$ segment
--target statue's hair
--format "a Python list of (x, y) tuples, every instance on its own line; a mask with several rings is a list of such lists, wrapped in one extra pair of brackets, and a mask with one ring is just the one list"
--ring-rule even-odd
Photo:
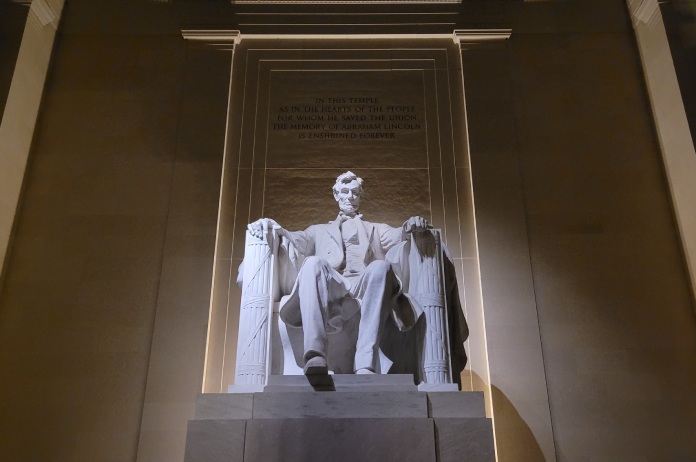
[(333, 192), (338, 193), (340, 189), (340, 185), (349, 183), (355, 180), (358, 184), (362, 194), (363, 187), (362, 189), (363, 180), (351, 171), (347, 171), (337, 177), (336, 181), (333, 187)]

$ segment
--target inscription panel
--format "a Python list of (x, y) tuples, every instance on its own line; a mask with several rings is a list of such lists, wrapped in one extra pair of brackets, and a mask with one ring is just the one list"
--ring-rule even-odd
[(362, 166), (374, 168), (424, 168), (428, 167), (427, 152), (427, 126), (423, 70), (377, 70), (275, 71), (271, 72), (268, 109), (267, 146), (267, 168), (317, 168), (317, 158), (322, 160), (322, 167), (346, 168)]

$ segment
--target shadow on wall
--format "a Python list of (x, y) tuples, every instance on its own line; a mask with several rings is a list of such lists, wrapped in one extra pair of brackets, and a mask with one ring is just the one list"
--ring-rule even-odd
[(541, 449), (528, 425), (522, 418), (510, 401), (499, 388), (492, 386), (492, 400), (494, 404), (495, 426), (496, 435), (505, 434), (506, 438), (496, 438), (497, 461), (502, 462), (543, 462), (545, 459)]

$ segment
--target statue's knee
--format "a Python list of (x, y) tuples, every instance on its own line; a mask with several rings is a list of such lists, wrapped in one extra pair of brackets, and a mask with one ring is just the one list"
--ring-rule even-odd
[(328, 262), (321, 258), (316, 256), (311, 256), (306, 258), (300, 272), (303, 273), (309, 273), (315, 276), (320, 275), (328, 271)]
[(385, 261), (381, 260), (377, 260), (370, 263), (367, 267), (365, 273), (366, 276), (373, 279), (379, 278), (380, 279), (386, 278), (388, 274), (392, 272), (391, 264)]

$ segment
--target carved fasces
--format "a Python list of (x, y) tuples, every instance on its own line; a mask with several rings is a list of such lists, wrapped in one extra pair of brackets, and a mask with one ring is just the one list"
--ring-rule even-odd
[(276, 271), (276, 258), (278, 241), (275, 230), (264, 230), (262, 237), (255, 237), (247, 230), (243, 268), (242, 289), (235, 383), (243, 385), (265, 385), (267, 380), (270, 362), (270, 321), (272, 313), (272, 305), (276, 297), (275, 290), (276, 284), (274, 280), (277, 276)]
[(421, 376), (426, 384), (452, 384), (451, 368), (449, 354), (448, 324), (446, 306), (442, 260), (443, 256), (439, 229), (412, 234), (411, 250), (409, 256), (409, 263), (411, 274), (410, 293), (415, 296), (422, 309), (426, 324), (425, 336), (421, 355), (422, 367)]

